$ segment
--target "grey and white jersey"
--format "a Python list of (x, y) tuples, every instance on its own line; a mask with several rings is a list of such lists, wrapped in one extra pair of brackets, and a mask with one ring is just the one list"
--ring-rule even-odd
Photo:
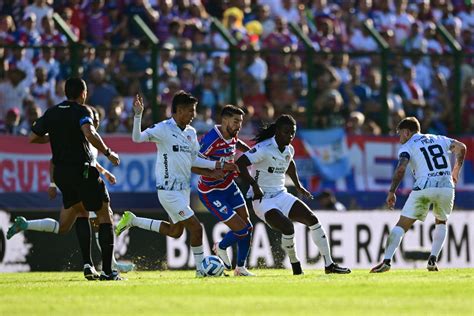
[[(253, 169), (252, 174), (260, 187), (265, 194), (264, 198), (269, 197), (279, 192), (286, 191), (285, 184), (286, 172), (292, 159), (293, 159), (295, 151), (292, 145), (286, 146), (283, 152), (280, 151), (274, 137), (257, 144), (244, 154), (253, 165)], [(249, 197), (253, 194), (250, 190)]]
[(178, 127), (174, 119), (170, 118), (154, 125), (143, 132), (148, 136), (148, 141), (156, 143), (157, 151), (156, 167), (155, 170), (157, 188), (163, 190), (182, 190), (189, 189), (191, 176), (191, 167), (199, 151), (199, 145), (195, 129), (189, 125), (183, 130)]
[(409, 160), (410, 167), (415, 178), (414, 189), (420, 190), (420, 189), (440, 187), (441, 188), (454, 188), (454, 184), (452, 179), (450, 158), (449, 154), (451, 153), (450, 148), (453, 139), (440, 135), (424, 134), (416, 133), (404, 144), (399, 148), (398, 157), (407, 157)]

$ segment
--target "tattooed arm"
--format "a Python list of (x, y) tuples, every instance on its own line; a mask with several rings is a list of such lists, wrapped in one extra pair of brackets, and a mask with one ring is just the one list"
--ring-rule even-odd
[(450, 151), (454, 153), (456, 158), (455, 163), (452, 170), (452, 174), (453, 180), (455, 184), (458, 182), (459, 173), (464, 161), (467, 149), (466, 145), (463, 143), (456, 140), (453, 140), (450, 146)]
[(400, 156), (397, 167), (396, 168), (393, 176), (392, 181), (386, 201), (387, 205), (390, 209), (393, 209), (396, 201), (396, 197), (395, 193), (403, 178), (405, 174), (406, 169), (409, 162), (409, 155), (406, 153), (402, 153)]

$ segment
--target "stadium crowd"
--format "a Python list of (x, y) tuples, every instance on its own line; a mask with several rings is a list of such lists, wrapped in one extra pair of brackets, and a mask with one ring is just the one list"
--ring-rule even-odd
[[(211, 27), (211, 17), (217, 17), (234, 37), (245, 52), (237, 54), (239, 104), (248, 112), (242, 135), (253, 135), (260, 123), (271, 121), (281, 113), (291, 112), (301, 127), (306, 127), (308, 107), (313, 107), (313, 126), (317, 128), (344, 126), (351, 135), (380, 135), (382, 117), (380, 57), (376, 53), (378, 46), (362, 25), (366, 20), (373, 24), (390, 46), (388, 102), (391, 128), (403, 117), (414, 115), (420, 119), (423, 131), (444, 134), (453, 132), (455, 127), (453, 103), (453, 58), (448, 55), (450, 48), (436, 30), (436, 23), (441, 23), (460, 44), (465, 55), (462, 66), (462, 110), (465, 133), (474, 133), (474, 6), (471, 0), (389, 0), (383, 1), (361, 0), (228, 0), (224, 1), (212, 0), (57, 0), (4, 0), (0, 6), (0, 134), (27, 135), (33, 122), (49, 107), (64, 99), (63, 83), (71, 74), (71, 56), (66, 37), (59, 32), (52, 18), (54, 11), (60, 15), (83, 44), (80, 51), (80, 74), (89, 84), (89, 103), (98, 108), (102, 118), (102, 133), (131, 133), (133, 122), (132, 100), (137, 91), (150, 97), (151, 83), (151, 54), (149, 45), (132, 21), (132, 15), (139, 14), (160, 40), (158, 65), (159, 73), (158, 101), (160, 117), (170, 116), (172, 95), (180, 89), (192, 92), (199, 100), (198, 115), (193, 124), (200, 133), (213, 126), (218, 108), (230, 102), (230, 68), (227, 42)], [(314, 104), (308, 104), (307, 63), (303, 45), (289, 29), (288, 22), (297, 22), (319, 52), (314, 59)], [(142, 122), (146, 127), (153, 123), (151, 108), (147, 107)], [(351, 56), (351, 52), (367, 52), (365, 56)]]

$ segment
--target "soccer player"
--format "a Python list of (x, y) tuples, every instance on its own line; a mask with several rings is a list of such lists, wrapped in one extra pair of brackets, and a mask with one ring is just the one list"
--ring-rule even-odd
[[(114, 239), (112, 225), (112, 218), (109, 212), (109, 204), (110, 200), (103, 181), (94, 165), (95, 160), (90, 149), (90, 144), (104, 154), (116, 167), (120, 162), (119, 156), (108, 147), (94, 128), (91, 111), (84, 104), (87, 97), (87, 84), (80, 78), (69, 78), (65, 84), (65, 91), (67, 100), (47, 110), (33, 125), (29, 138), (31, 143), (50, 143), (54, 167), (54, 182), (62, 192), (64, 210), (61, 210), (59, 223), (51, 218), (27, 221), (24, 217), (17, 217), (7, 233), (8, 240), (19, 231), (30, 230), (63, 234), (68, 232), (79, 216), (88, 217), (88, 210), (94, 210), (97, 214), (99, 221), (99, 240), (101, 245), (103, 270), (99, 280), (122, 280), (117, 272), (112, 270), (112, 259), (114, 244)], [(81, 249), (90, 248), (91, 237), (89, 220), (82, 221), (79, 241)], [(94, 268), (85, 266), (84, 273), (87, 279), (97, 279), (98, 275)]]
[[(399, 122), (397, 129), (401, 145), (398, 153), (399, 159), (386, 200), (388, 207), (393, 210), (396, 200), (396, 191), (403, 178), (409, 164), (415, 178), (414, 186), (403, 208), (398, 222), (389, 235), (385, 249), (384, 260), (369, 272), (378, 273), (389, 271), (391, 267), (391, 260), (404, 235), (416, 220), (424, 221), (431, 206), (432, 206), (436, 224), (433, 233), (433, 239), (432, 250), (427, 265), (428, 271), (438, 271), (437, 259), (445, 241), (447, 232), (447, 220), (453, 209), (455, 185), (458, 181), (459, 173), (464, 161), (466, 153), (466, 145), (456, 140), (443, 136), (420, 133), (420, 122), (414, 117), (407, 117)], [(455, 164), (451, 170), (449, 153), (455, 153)]]
[[(236, 276), (256, 276), (245, 268), (245, 264), (250, 248), (252, 232), (253, 227), (249, 220), (248, 212), (244, 198), (237, 185), (233, 180), (237, 174), (234, 172), (227, 172), (222, 179), (215, 179), (201, 175), (198, 186), (198, 193), (201, 201), (206, 207), (218, 220), (223, 222), (231, 229), (220, 242), (214, 244), (213, 250), (223, 261), (227, 269), (231, 269), (231, 263), (226, 251), (226, 249), (236, 243), (238, 247), (237, 252), (237, 264), (233, 274)], [(232, 105), (226, 105), (221, 112), (221, 125), (217, 125), (202, 137), (201, 142), (200, 153), (203, 157), (215, 161), (222, 161), (233, 162), (237, 150), (244, 152), (250, 149), (246, 144), (237, 138), (238, 133), (241, 129), (244, 113), (242, 109)]]
[(196, 265), (196, 277), (204, 276), (200, 267), (203, 257), (202, 234), (202, 226), (190, 206), (190, 186), (191, 168), (195, 167), (207, 169), (221, 169), (231, 171), (238, 171), (236, 164), (220, 161), (213, 161), (204, 159), (198, 156), (199, 146), (195, 129), (189, 125), (195, 116), (197, 101), (192, 95), (183, 91), (178, 91), (174, 96), (172, 102), (172, 118), (163, 121), (152, 126), (141, 132), (141, 119), (144, 107), (142, 99), (138, 94), (135, 98), (133, 108), (135, 113), (132, 136), (133, 142), (155, 142), (157, 147), (157, 158), (155, 171), (158, 196), (160, 202), (171, 219), (172, 223), (135, 216), (132, 212), (125, 212), (118, 224), (115, 231), (117, 235), (131, 227), (136, 227), (172, 236), (179, 236), (185, 227), (190, 233), (190, 242)]
[[(294, 237), (294, 227), (292, 221), (297, 221), (309, 227), (312, 239), (319, 249), (325, 263), (325, 270), (326, 274), (333, 273), (344, 274), (351, 273), (350, 269), (341, 267), (333, 262), (330, 252), (329, 243), (324, 230), (315, 215), (306, 204), (292, 194), (288, 193), (285, 187), (285, 178), (287, 173), (295, 185), (298, 192), (306, 198), (313, 198), (311, 194), (301, 185), (293, 158), (295, 151), (291, 143), (295, 136), (296, 130), (296, 123), (291, 115), (281, 115), (275, 122), (266, 127), (261, 129), (255, 138), (256, 144), (252, 149), (242, 155), (237, 161), (242, 179), (250, 184), (249, 196), (253, 199), (253, 208), (257, 216), (274, 229), (282, 234), (281, 245), (289, 257), (294, 275), (303, 274), (296, 252)], [(247, 166), (254, 165), (255, 173), (253, 177), (249, 174)]]

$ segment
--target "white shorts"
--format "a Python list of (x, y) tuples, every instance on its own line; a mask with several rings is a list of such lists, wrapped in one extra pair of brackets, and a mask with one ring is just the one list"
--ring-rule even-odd
[(193, 210), (190, 207), (190, 190), (173, 191), (163, 190), (157, 190), (158, 194), (159, 201), (169, 216), (173, 223), (177, 223), (185, 220), (193, 216), (194, 214)]
[(433, 206), (433, 212), (436, 219), (443, 221), (447, 220), (452, 211), (454, 202), (454, 189), (450, 188), (427, 188), (425, 189), (411, 192), (405, 204), (401, 213), (402, 216), (423, 221), (424, 221), (426, 217), (431, 205)]
[(262, 199), (261, 202), (257, 200), (252, 201), (253, 208), (256, 215), (265, 222), (265, 213), (272, 209), (277, 209), (283, 213), (287, 218), (289, 215), (289, 213), (293, 205), (298, 199), (298, 198), (291, 194), (285, 191), (283, 191), (275, 197)]

